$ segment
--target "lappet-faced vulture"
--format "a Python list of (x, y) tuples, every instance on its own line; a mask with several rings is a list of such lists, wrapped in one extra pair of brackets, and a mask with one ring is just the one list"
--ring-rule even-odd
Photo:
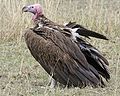
[(108, 68), (108, 62), (105, 58), (100, 52), (100, 51), (82, 39), (81, 36), (89, 38), (92, 37), (108, 40), (106, 37), (100, 34), (93, 31), (89, 30), (74, 22), (69, 22), (68, 24), (64, 25), (60, 25), (51, 21), (44, 16), (42, 8), (40, 4), (33, 4), (35, 5), (31, 5), (23, 7), (22, 11), (24, 12), (28, 12), (33, 13), (33, 17), (32, 18), (35, 24), (35, 26), (34, 27), (27, 30), (24, 35), (26, 43), (32, 55), (41, 65), (50, 76), (56, 81), (66, 86), (71, 86), (78, 87), (82, 88), (88, 85), (92, 86), (93, 87), (97, 87), (99, 86), (104, 87), (105, 85), (103, 78), (107, 81), (110, 79), (110, 76)]

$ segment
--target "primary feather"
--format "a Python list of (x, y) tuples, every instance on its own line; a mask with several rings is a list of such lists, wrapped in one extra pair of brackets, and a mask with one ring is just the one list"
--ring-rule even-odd
[(78, 24), (75, 23), (77, 22), (70, 22), (64, 25), (66, 26), (73, 29), (77, 28), (79, 30), (76, 30), (76, 34), (77, 33), (82, 36), (84, 36), (88, 38), (90, 37), (88, 36), (97, 38), (107, 40), (109, 39), (105, 36), (90, 30), (89, 30)]

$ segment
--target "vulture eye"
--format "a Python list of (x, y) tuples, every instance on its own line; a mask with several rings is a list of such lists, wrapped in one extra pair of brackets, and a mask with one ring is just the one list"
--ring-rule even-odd
[(33, 6), (30, 8), (35, 8)]

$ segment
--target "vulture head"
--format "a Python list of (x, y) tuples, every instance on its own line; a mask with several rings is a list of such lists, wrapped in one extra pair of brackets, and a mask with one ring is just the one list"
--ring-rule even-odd
[(33, 20), (37, 19), (38, 16), (42, 16), (43, 14), (42, 6), (39, 4), (35, 4), (31, 5), (25, 6), (22, 8), (22, 12), (29, 12), (34, 14), (32, 18)]

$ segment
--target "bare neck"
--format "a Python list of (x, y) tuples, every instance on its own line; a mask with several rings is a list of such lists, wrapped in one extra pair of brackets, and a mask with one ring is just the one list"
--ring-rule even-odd
[(38, 16), (34, 21), (36, 25), (37, 24), (39, 23), (43, 25), (58, 25), (43, 15), (40, 15), (42, 16)]

